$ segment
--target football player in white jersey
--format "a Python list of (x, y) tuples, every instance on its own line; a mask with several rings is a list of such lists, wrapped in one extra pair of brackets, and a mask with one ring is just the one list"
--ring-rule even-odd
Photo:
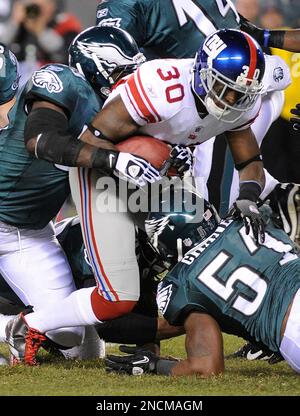
[[(81, 219), (85, 242), (98, 274), (98, 290), (84, 289), (74, 292), (57, 305), (29, 314), (14, 321), (8, 328), (11, 352), (26, 363), (33, 364), (38, 345), (30, 356), (26, 357), (26, 346), (39, 333), (60, 327), (92, 324), (130, 312), (139, 297), (139, 279), (136, 260), (134, 256), (135, 237), (134, 224), (128, 212), (102, 212), (96, 208), (104, 190), (97, 189), (97, 180), (114, 173), (139, 186), (161, 179), (160, 173), (144, 159), (130, 154), (116, 151), (115, 143), (135, 134), (147, 134), (175, 145), (189, 145), (203, 142), (217, 134), (225, 132), (240, 178), (240, 193), (234, 205), (234, 213), (237, 218), (244, 218), (248, 234), (252, 228), (256, 241), (264, 241), (263, 221), (255, 204), (266, 183), (259, 148), (250, 127), (260, 109), (265, 63), (264, 54), (256, 42), (248, 35), (236, 30), (221, 30), (208, 37), (198, 52), (196, 61), (190, 60), (156, 60), (144, 64), (120, 86), (80, 137), (81, 141), (98, 146), (102, 151), (96, 153), (101, 171), (72, 168), (70, 172), (70, 181), (74, 200)], [(40, 146), (46, 146), (47, 135), (35, 142), (35, 152), (40, 155)], [(23, 343), (15, 336), (22, 333)], [(118, 206), (122, 208), (122, 201), (117, 200)], [(98, 59), (94, 52), (91, 59)], [(118, 200), (116, 195), (107, 195)]]

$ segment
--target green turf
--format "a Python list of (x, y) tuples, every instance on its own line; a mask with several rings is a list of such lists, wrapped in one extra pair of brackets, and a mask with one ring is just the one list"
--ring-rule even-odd
[[(194, 396), (219, 395), (226, 396), (244, 395), (259, 396), (300, 396), (300, 377), (293, 372), (284, 362), (272, 366), (265, 362), (252, 362), (241, 360), (227, 360), (225, 376), (217, 377), (208, 380), (195, 377), (168, 378), (166, 383), (166, 377), (153, 376), (149, 375), (133, 377), (107, 374), (104, 369), (103, 364), (99, 361), (60, 361), (46, 354), (40, 354), (42, 364), (38, 367), (30, 368), (22, 366), (13, 368), (5, 367), (0, 367), (0, 396), (22, 395), (51, 396), (57, 395), (70, 396), (90, 395), (95, 396), (146, 396), (150, 395), (159, 396), (167, 395)], [(162, 342), (162, 354), (180, 357), (184, 357), (184, 337)], [(244, 343), (241, 339), (231, 336), (225, 336), (225, 354), (233, 351)], [(1, 346), (0, 353), (7, 354), (6, 346)], [(116, 352), (116, 348), (109, 347), (109, 352)]]

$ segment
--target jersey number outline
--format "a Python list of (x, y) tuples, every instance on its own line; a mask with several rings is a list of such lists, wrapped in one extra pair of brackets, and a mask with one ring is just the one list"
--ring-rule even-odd
[(222, 250), (206, 268), (199, 274), (197, 278), (201, 282), (217, 295), (225, 301), (227, 301), (236, 291), (235, 285), (239, 281), (256, 293), (254, 300), (249, 300), (241, 294), (239, 294), (232, 305), (232, 307), (244, 315), (249, 316), (254, 314), (259, 307), (263, 299), (267, 289), (267, 283), (255, 272), (247, 266), (238, 267), (228, 278), (224, 283), (219, 279), (216, 278), (218, 273), (232, 257)]
[[(196, 26), (198, 30), (206, 36), (208, 36), (217, 30), (210, 19), (206, 16), (199, 6), (191, 0), (172, 0), (175, 11), (180, 27), (184, 26), (188, 21), (187, 14)], [(227, 15), (230, 10), (232, 10), (236, 16), (237, 23), (240, 20), (238, 15), (234, 6), (230, 0), (215, 0), (217, 6), (219, 11), (223, 18)]]
[[(177, 83), (167, 87), (165, 90), (166, 98), (168, 102), (168, 103), (172, 103), (180, 101), (184, 98), (184, 88), (182, 84), (181, 83)], [(164, 81), (169, 81), (173, 79), (177, 79), (180, 77), (180, 73), (176, 67), (172, 66), (170, 71), (165, 71), (165, 74), (161, 68), (158, 69), (157, 72), (160, 78)]]
[[(267, 289), (267, 284), (265, 280), (249, 266), (244, 265), (239, 267), (233, 272), (230, 275), (225, 282), (217, 278), (217, 273), (224, 267), (231, 257), (226, 251), (222, 250), (206, 268), (199, 274), (197, 278), (214, 293), (226, 301), (234, 294), (235, 290), (234, 286), (237, 282), (241, 282), (256, 293), (256, 297), (251, 301), (243, 296), (238, 295), (232, 306), (236, 310), (247, 316), (254, 314), (259, 307), (263, 299)], [(265, 242), (261, 244), (269, 249), (279, 253), (289, 254), (292, 249), (291, 245), (278, 239), (267, 232)], [(245, 227), (240, 227), (239, 234), (243, 243), (251, 255), (254, 255), (256, 251), (261, 247), (257, 245), (251, 235), (246, 234)], [(293, 260), (297, 255), (281, 259), (280, 264), (284, 264), (288, 261)]]

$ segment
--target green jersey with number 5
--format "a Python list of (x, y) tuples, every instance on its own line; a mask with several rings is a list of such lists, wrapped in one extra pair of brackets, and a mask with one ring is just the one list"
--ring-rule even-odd
[(187, 58), (193, 57), (207, 36), (219, 29), (226, 28), (239, 28), (239, 17), (234, 6), (231, 1), (222, 0), (111, 0), (104, 0), (97, 7), (97, 25), (114, 25), (128, 31), (136, 41), (139, 47), (143, 47), (145, 54), (148, 58), (162, 57)]
[(273, 351), (278, 351), (281, 339), (280, 333), (283, 319), (296, 292), (300, 287), (300, 254), (296, 247), (286, 234), (269, 223), (266, 229), (266, 239), (262, 245), (256, 245), (252, 237), (245, 234), (245, 229), (240, 221), (224, 220), (209, 238), (187, 253), (180, 263), (169, 273), (160, 285), (157, 297), (159, 308), (170, 324), (182, 325), (187, 314), (193, 311), (197, 311), (209, 314), (218, 322), (222, 331), (240, 336), (246, 339), (266, 346)]

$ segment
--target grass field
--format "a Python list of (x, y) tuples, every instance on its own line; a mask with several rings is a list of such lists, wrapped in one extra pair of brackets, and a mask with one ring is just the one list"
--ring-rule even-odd
[[(271, 366), (267, 363), (258, 361), (252, 362), (241, 360), (226, 360), (226, 372), (224, 376), (207, 380), (195, 377), (186, 377), (178, 378), (146, 375), (139, 377), (122, 376), (107, 374), (102, 363), (98, 361), (61, 361), (46, 354), (40, 354), (41, 366), (32, 368), (21, 366), (14, 368), (0, 367), (0, 396), (99, 396), (165, 396), (169, 395), (180, 396), (207, 396), (211, 395), (224, 396), (300, 396), (300, 378), (283, 362)], [(180, 357), (184, 357), (184, 337), (162, 342), (162, 354)], [(232, 336), (225, 336), (225, 355), (243, 345), (243, 340)], [(3, 355), (7, 355), (6, 346), (1, 346), (0, 351)], [(116, 346), (108, 348), (108, 352), (117, 352)]]

